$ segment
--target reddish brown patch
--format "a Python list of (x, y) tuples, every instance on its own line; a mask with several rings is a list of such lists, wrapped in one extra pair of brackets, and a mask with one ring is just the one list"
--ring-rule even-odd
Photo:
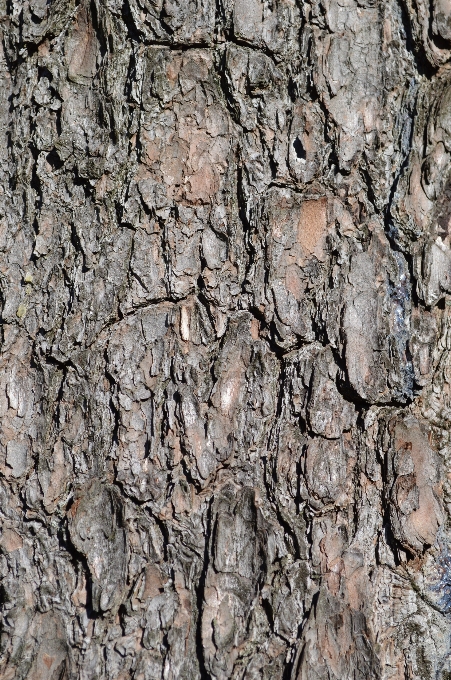
[(300, 268), (296, 264), (287, 266), (285, 280), (286, 289), (293, 295), (296, 300), (301, 301), (305, 288), (305, 284), (302, 279), (301, 272)]
[(175, 84), (179, 74), (181, 65), (181, 57), (177, 57), (170, 62), (169, 62), (167, 66), (166, 73), (167, 77), (171, 84)]
[(327, 232), (327, 199), (326, 197), (315, 200), (309, 200), (304, 202), (301, 207), (301, 211), (298, 226), (298, 241), (302, 249), (306, 255), (314, 255), (320, 259), (324, 256), (324, 242)]
[(146, 568), (145, 575), (145, 586), (143, 596), (143, 600), (154, 597), (159, 594), (163, 586), (163, 582), (161, 574), (159, 569), (154, 565), (150, 565)]
[(258, 340), (259, 336), (259, 323), (257, 319), (253, 319), (251, 320), (250, 329), (251, 335), (253, 340)]
[(39, 57), (44, 57), (48, 56), (50, 52), (49, 46), (49, 42), (46, 38), (38, 47), (38, 53)]
[(73, 519), (75, 517), (78, 507), (81, 501), (81, 499), (76, 499), (73, 504), (70, 508), (68, 512), (68, 513)]
[(54, 661), (55, 657), (49, 656), (49, 655), (44, 653), (42, 659), (43, 662), (48, 669), (50, 669)]
[[(395, 440), (398, 462), (402, 469), (405, 459), (410, 459), (414, 469), (412, 473), (400, 474), (396, 480), (393, 489), (396, 502), (403, 514), (404, 503), (407, 503), (403, 523), (404, 540), (416, 550), (420, 550), (422, 544), (434, 544), (439, 527), (443, 520), (443, 511), (441, 506), (442, 486), (438, 469), (439, 461), (434, 451), (430, 448), (427, 440), (416, 421), (412, 418), (405, 421), (396, 423), (394, 428)], [(417, 506), (409, 514), (408, 509), (413, 501)]]
[(0, 539), (0, 545), (9, 553), (10, 553), (22, 547), (23, 545), (23, 541), (19, 534), (17, 534), (14, 530), (10, 529), (5, 529)]
[(68, 74), (69, 79), (76, 82), (92, 78), (96, 70), (97, 42), (95, 32), (92, 25), (91, 19), (86, 10), (83, 6), (78, 12), (68, 44), (68, 61), (69, 65)]

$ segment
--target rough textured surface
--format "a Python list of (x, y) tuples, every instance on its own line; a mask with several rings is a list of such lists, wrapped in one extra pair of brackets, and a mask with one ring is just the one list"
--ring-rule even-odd
[(451, 2), (445, 0), (0, 0), (0, 310), (0, 582), (1, 680), (128, 680), (450, 680), (451, 668)]

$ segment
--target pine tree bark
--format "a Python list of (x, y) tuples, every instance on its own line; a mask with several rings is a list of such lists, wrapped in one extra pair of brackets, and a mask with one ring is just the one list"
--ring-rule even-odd
[(449, 552), (451, 495), (451, 2), (443, 0), (1, 0), (0, 179), (0, 475), (1, 679), (6, 680), (207, 680), (445, 680), (451, 678), (451, 556)]

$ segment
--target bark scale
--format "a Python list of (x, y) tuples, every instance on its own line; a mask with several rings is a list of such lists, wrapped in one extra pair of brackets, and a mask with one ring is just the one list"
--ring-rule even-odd
[(270, 680), (447, 679), (451, 678), (450, 616), (451, 386), (451, 3), (447, 0), (54, 0), (1, 0), (0, 175), (0, 479), (1, 677), (5, 680), (155, 680)]

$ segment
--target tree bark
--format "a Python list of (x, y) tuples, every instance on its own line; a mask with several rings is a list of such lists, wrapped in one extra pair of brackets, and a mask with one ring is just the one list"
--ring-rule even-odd
[(451, 2), (441, 0), (0, 0), (2, 47), (0, 63), (0, 303), (2, 327), (0, 362), (0, 534), (1, 676), (2, 680), (207, 680), (445, 680), (451, 678), (451, 555), (449, 551), (451, 495)]

